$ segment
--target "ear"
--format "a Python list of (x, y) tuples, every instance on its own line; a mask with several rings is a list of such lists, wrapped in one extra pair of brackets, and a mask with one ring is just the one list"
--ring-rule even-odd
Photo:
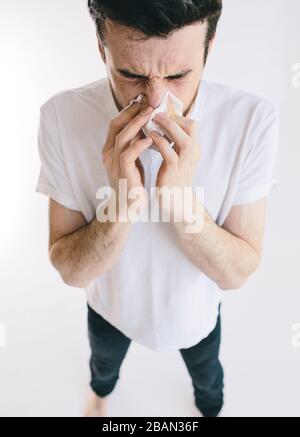
[(96, 34), (98, 42), (99, 51), (101, 55), (102, 61), (103, 59), (104, 64), (106, 64), (106, 60), (105, 51), (103, 43), (100, 38), (97, 31), (96, 30)]

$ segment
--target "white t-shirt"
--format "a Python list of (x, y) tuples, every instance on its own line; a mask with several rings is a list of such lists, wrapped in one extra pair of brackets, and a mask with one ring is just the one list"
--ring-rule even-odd
[[(96, 312), (131, 339), (153, 350), (176, 350), (193, 346), (209, 335), (216, 325), (221, 295), (219, 287), (193, 264), (181, 248), (171, 223), (140, 222), (133, 225), (123, 251), (113, 268), (91, 283), (86, 289), (88, 303)], [(206, 209), (217, 225), (222, 226), (232, 206), (246, 204), (266, 197), (277, 182), (273, 175), (277, 154), (277, 115), (273, 105), (262, 99), (223, 85), (202, 81), (194, 107), (190, 117), (197, 121), (202, 154), (194, 180), (195, 186), (204, 188)], [(115, 104), (108, 79), (106, 78), (79, 88), (58, 93), (41, 106), (39, 140), (39, 155), (42, 163), (36, 190), (52, 198), (69, 209), (81, 211), (88, 222), (94, 221), (99, 200), (95, 197), (99, 187), (109, 186), (108, 176), (102, 163), (101, 151), (105, 141), (110, 121), (120, 113)], [(146, 175), (146, 187), (155, 186), (156, 175), (162, 161), (160, 153), (151, 149), (143, 152), (142, 159)]]

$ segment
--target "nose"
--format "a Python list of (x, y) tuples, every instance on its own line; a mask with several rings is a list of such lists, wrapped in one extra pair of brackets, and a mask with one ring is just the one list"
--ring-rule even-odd
[(144, 93), (147, 104), (155, 109), (160, 106), (160, 105), (167, 90), (166, 86), (161, 82), (164, 82), (159, 79), (153, 79), (146, 87)]

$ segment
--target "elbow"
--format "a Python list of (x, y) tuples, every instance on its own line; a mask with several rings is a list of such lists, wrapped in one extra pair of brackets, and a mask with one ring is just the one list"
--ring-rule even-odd
[(89, 284), (87, 281), (80, 278), (78, 274), (73, 267), (67, 264), (63, 252), (59, 245), (54, 244), (49, 251), (49, 256), (51, 263), (60, 275), (61, 279), (67, 285), (76, 288), (86, 288)]
[(89, 284), (88, 282), (81, 280), (78, 278), (74, 277), (71, 275), (63, 275), (61, 272), (60, 274), (62, 279), (65, 284), (71, 287), (76, 288), (86, 288)]
[(234, 290), (239, 290), (245, 285), (252, 274), (258, 269), (259, 265), (259, 260), (252, 269), (246, 272), (240, 273), (235, 272), (223, 279), (217, 282), (217, 284), (221, 290), (225, 291)]
[(247, 269), (243, 269), (243, 271), (237, 271), (237, 269), (233, 270), (229, 276), (229, 274), (217, 282), (217, 284), (221, 290), (227, 291), (230, 290), (238, 290), (242, 288), (246, 283), (252, 274), (259, 268), (261, 260), (261, 256), (256, 256), (252, 261), (251, 265), (249, 265)]
[(245, 284), (246, 283), (248, 278), (234, 277), (233, 278), (229, 278), (225, 281), (221, 281), (217, 282), (218, 287), (223, 291), (228, 291), (232, 290), (232, 291), (241, 289)]

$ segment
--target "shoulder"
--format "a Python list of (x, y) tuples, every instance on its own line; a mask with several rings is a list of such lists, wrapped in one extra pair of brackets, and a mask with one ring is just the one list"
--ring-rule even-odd
[(40, 106), (40, 110), (42, 114), (52, 113), (55, 111), (60, 112), (68, 110), (77, 111), (84, 110), (88, 107), (93, 107), (97, 102), (101, 101), (101, 96), (104, 96), (106, 77), (97, 81), (75, 88), (64, 90), (56, 93), (49, 98)]
[(209, 110), (220, 111), (226, 118), (230, 116), (231, 120), (234, 116), (236, 120), (247, 122), (254, 118), (272, 118), (276, 120), (278, 116), (278, 110), (277, 105), (260, 96), (247, 92), (243, 90), (222, 84), (208, 81), (205, 81), (205, 88), (206, 100), (205, 100)]

